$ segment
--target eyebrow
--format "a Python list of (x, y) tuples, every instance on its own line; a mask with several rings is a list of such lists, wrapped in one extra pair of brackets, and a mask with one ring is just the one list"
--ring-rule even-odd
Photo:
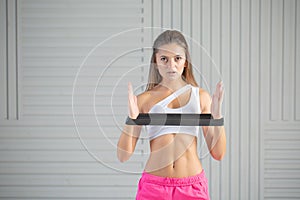
[[(180, 54), (177, 54), (173, 57), (181, 56), (179, 57), (184, 57), (184, 56)], [(159, 56), (161, 57), (169, 57), (167, 56), (166, 56), (162, 54), (162, 55)]]

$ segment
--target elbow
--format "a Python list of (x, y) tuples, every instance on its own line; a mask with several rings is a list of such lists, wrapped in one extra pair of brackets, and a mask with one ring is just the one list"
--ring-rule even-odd
[[(220, 161), (224, 158), (226, 150), (226, 141), (224, 138), (223, 140), (219, 140), (218, 145), (214, 146), (216, 147), (212, 149), (211, 154), (214, 159), (218, 161)], [(223, 142), (220, 142), (221, 141)]]
[(216, 153), (212, 152), (211, 153), (212, 156), (215, 160), (220, 161), (224, 158), (225, 154), (225, 149), (224, 151)]
[(121, 155), (118, 154), (118, 160), (122, 163), (126, 162), (130, 157), (129, 156), (125, 156)]
[(126, 162), (131, 157), (132, 153), (129, 152), (121, 149), (119, 148), (117, 152), (117, 156), (118, 160), (122, 163)]
[(213, 155), (213, 158), (218, 161), (221, 161), (225, 155), (225, 153), (221, 153), (223, 154)]
[(118, 156), (118, 160), (122, 163), (126, 162), (129, 158)]

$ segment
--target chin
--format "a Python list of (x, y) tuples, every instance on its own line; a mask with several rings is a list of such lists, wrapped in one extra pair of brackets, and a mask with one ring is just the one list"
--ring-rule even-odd
[(167, 77), (166, 80), (172, 81), (179, 80), (180, 77)]

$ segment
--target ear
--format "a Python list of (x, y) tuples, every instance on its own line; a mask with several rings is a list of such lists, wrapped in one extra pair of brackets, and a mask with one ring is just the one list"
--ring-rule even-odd
[(188, 67), (188, 61), (186, 59), (184, 67)]

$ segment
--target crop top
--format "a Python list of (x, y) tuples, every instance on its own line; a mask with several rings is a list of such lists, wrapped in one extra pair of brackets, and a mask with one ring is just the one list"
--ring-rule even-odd
[[(156, 104), (149, 110), (149, 113), (186, 113), (201, 114), (200, 103), (199, 92), (199, 88), (189, 84), (184, 86)], [(198, 137), (199, 131), (199, 126), (164, 126), (150, 125), (146, 125), (146, 130), (148, 134), (150, 140), (166, 134), (175, 133), (182, 133), (192, 135)], [(179, 96), (181, 94), (185, 92), (190, 89), (191, 87), (191, 91), (189, 101), (184, 105), (178, 108), (170, 108), (168, 107), (169, 103)]]

